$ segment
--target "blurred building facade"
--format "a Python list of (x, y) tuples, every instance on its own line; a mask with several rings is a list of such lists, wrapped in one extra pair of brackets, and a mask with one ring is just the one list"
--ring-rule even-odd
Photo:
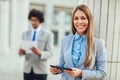
[[(21, 33), (30, 28), (29, 26), (29, 22), (27, 18), (29, 10), (35, 8), (43, 11), (45, 15), (45, 23), (43, 24), (43, 28), (50, 29), (54, 34), (54, 44), (55, 48), (54, 53), (54, 57), (51, 58), (49, 64), (56, 64), (58, 63), (60, 47), (61, 40), (63, 36), (71, 34), (71, 15), (73, 8), (79, 4), (84, 4), (88, 5), (93, 14), (95, 25), (95, 35), (96, 35), (100, 38), (104, 39), (106, 42), (107, 53), (108, 59), (107, 76), (106, 80), (120, 80), (120, 75), (119, 77), (120, 71), (120, 24), (119, 20), (120, 14), (120, 0), (71, 0), (0, 0), (0, 65), (0, 80), (22, 80), (22, 75), (24, 60), (24, 58), (20, 58), (17, 53), (18, 53), (18, 49), (20, 44), (21, 37)], [(56, 76), (52, 75), (49, 72), (49, 75), (48, 80), (59, 80), (60, 76)]]

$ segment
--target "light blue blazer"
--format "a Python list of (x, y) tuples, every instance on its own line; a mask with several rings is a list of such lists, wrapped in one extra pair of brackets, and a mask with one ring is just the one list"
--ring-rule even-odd
[[(105, 46), (104, 41), (100, 39), (94, 38), (94, 47), (95, 45), (94, 53), (92, 59), (92, 65), (88, 68), (87, 69), (84, 67), (84, 63), (86, 58), (86, 53), (82, 54), (79, 61), (78, 62), (77, 68), (82, 70), (82, 78), (79, 77), (73, 78), (68, 74), (66, 72), (62, 72), (62, 75), (61, 80), (104, 80), (104, 79), (106, 75), (106, 67), (107, 63), (106, 54), (106, 50)], [(73, 68), (74, 67), (72, 61), (71, 53), (72, 51), (72, 47), (74, 36), (75, 35), (71, 35), (71, 36), (64, 37), (62, 40), (62, 45), (61, 49), (60, 60), (59, 65), (62, 66), (69, 68)]]

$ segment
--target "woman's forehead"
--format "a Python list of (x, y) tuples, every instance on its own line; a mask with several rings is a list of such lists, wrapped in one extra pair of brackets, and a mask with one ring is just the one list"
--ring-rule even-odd
[(86, 16), (84, 12), (80, 10), (77, 10), (74, 15), (75, 16)]

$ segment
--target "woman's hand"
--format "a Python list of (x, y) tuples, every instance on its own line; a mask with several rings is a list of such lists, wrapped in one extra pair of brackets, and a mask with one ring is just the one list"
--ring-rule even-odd
[(72, 68), (72, 71), (66, 70), (64, 70), (64, 71), (74, 78), (80, 76), (82, 76), (82, 70), (81, 70), (77, 68)]
[(62, 71), (60, 69), (54, 68), (51, 67), (50, 70), (51, 73), (55, 75), (56, 74), (58, 74)]

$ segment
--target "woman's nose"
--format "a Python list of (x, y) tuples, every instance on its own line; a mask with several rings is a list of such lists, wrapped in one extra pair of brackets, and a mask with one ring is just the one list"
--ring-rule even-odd
[(80, 19), (78, 19), (78, 23), (82, 23), (82, 20)]

